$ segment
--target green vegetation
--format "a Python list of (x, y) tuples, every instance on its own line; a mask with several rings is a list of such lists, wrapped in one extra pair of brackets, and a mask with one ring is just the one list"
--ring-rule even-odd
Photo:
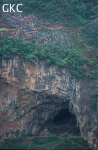
[(97, 108), (98, 98), (98, 93), (96, 93), (98, 92), (94, 93), (90, 96), (92, 96), (92, 98), (89, 103), (90, 107), (94, 110), (98, 109)]
[(60, 149), (69, 150), (67, 149), (79, 150), (77, 149), (84, 150), (88, 150), (89, 148), (84, 140), (79, 136), (75, 137), (77, 136), (68, 136), (68, 135), (64, 137), (59, 137), (55, 135), (51, 135), (53, 136), (45, 137), (26, 137), (7, 139), (0, 143), (0, 148), (3, 149), (35, 149), (44, 150), (45, 149), (49, 150), (54, 149), (52, 150)]
[[(32, 13), (30, 12), (36, 13), (39, 17), (44, 18), (51, 18), (55, 20), (61, 20), (65, 22), (67, 21), (67, 23), (71, 26), (78, 26), (85, 25), (89, 20), (97, 18), (98, 14), (98, 1), (96, 0), (90, 0), (90, 2), (87, 0), (60, 0), (62, 1), (56, 0), (36, 0), (28, 0), (30, 1), (24, 0), (3, 0), (3, 3), (12, 3), (10, 4), (16, 3), (20, 3), (24, 4), (24, 10), (23, 10), (25, 14)], [(2, 4), (2, 0), (0, 0), (1, 2)]]
[(20, 133), (20, 131), (18, 130), (15, 131), (15, 136), (18, 137), (19, 137)]
[(25, 71), (25, 68), (20, 68), (21, 71)]
[(54, 74), (50, 74), (49, 76), (52, 80), (53, 78), (54, 80), (55, 76)]
[(96, 121), (93, 123), (94, 125), (98, 124), (98, 121)]
[(96, 91), (94, 94), (93, 92), (91, 96), (94, 97), (98, 97), (98, 93)]
[[(94, 79), (98, 77), (98, 25), (98, 21), (94, 20), (98, 17), (98, 0), (60, 0), (27, 0), (3, 0), (3, 3), (24, 3), (24, 14), (34, 13), (38, 18), (45, 18), (46, 20), (50, 19), (55, 22), (56, 21), (62, 22), (67, 27), (73, 27), (82, 26), (81, 30), (78, 35), (81, 35), (76, 37), (80, 40), (74, 38), (74, 43), (76, 40), (76, 49), (68, 49), (62, 48), (58, 46), (46, 44), (38, 45), (34, 43), (35, 39), (31, 40), (33, 41), (26, 42), (19, 38), (15, 38), (4, 36), (0, 36), (0, 61), (3, 59), (8, 59), (9, 57), (18, 56), (22, 58), (32, 62), (37, 57), (41, 60), (45, 60), (45, 64), (47, 67), (53, 64), (59, 66), (57, 67), (68, 69), (70, 73), (74, 76), (78, 78), (82, 78), (90, 80)], [(10, 140), (6, 139), (5, 141), (0, 143), (0, 148), (3, 149), (47, 149), (62, 149), (88, 149), (88, 147), (81, 137), (70, 136), (62, 137), (54, 136), (46, 137), (37, 138), (39, 137), (31, 137), (33, 138), (23, 137), (19, 138), (21, 133), (18, 129), (15, 133), (17, 138), (10, 139)], [(97, 108), (98, 98), (98, 93), (94, 93), (90, 96), (92, 97), (89, 103), (89, 105), (94, 112)], [(55, 78), (55, 74), (51, 74), (50, 77), (51, 79)], [(8, 29), (1, 27), (0, 31), (5, 31)], [(19, 112), (16, 112), (16, 116), (19, 117)], [(25, 70), (24, 68), (20, 68), (21, 72)], [(25, 131), (21, 134), (25, 136)], [(91, 53), (89, 57), (87, 52)], [(82, 48), (78, 47), (82, 44)], [(97, 120), (94, 124), (98, 124)], [(6, 133), (7, 137), (10, 133)], [(45, 86), (46, 82), (42, 85)], [(0, 3), (2, 3), (2, 0), (0, 0)]]
[(95, 110), (97, 109), (97, 105), (98, 99), (92, 99), (91, 101), (90, 99), (90, 104), (89, 104), (92, 109)]
[(0, 28), (0, 31), (8, 31), (8, 29), (6, 28)]
[(81, 33), (84, 39), (85, 37), (87, 44), (92, 45), (98, 46), (98, 23), (97, 23), (91, 22), (93, 23), (90, 23), (86, 25), (82, 28), (82, 33)]
[(59, 46), (47, 45), (46, 44), (42, 45), (38, 45), (31, 42), (26, 42), (22, 40), (23, 39), (9, 37), (1, 36), (0, 45), (1, 45), (0, 52), (0, 59), (4, 58), (6, 59), (10, 56), (17, 55), (22, 57), (30, 61), (34, 60), (37, 56), (38, 57), (43, 60), (43, 59), (45, 60), (47, 65), (51, 65), (53, 64), (59, 66), (59, 67), (68, 69), (70, 73), (78, 78), (87, 76), (88, 78), (90, 76), (91, 80), (92, 79), (96, 77), (97, 73), (96, 71), (92, 71), (87, 75), (86, 76), (85, 66), (83, 65), (87, 65), (88, 67), (92, 67), (97, 68), (97, 62), (95, 61), (96, 62), (91, 61), (83, 55), (78, 51), (73, 49), (68, 49), (60, 48)]
[(19, 112), (16, 112), (16, 113), (17, 118), (20, 114)]
[[(24, 10), (23, 10), (25, 14), (34, 13), (39, 17), (48, 19), (50, 18), (55, 21), (63, 21), (63, 22), (66, 26), (67, 27), (82, 26), (80, 33), (80, 36), (74, 37), (75, 49), (68, 49), (60, 48), (59, 46), (47, 45), (39, 45), (33, 43), (35, 42), (25, 42), (20, 39), (16, 39), (5, 37), (1, 37), (0, 59), (4, 58), (8, 58), (9, 55), (18, 55), (26, 59), (31, 61), (37, 57), (46, 61), (45, 65), (48, 66), (52, 64), (56, 65), (63, 68), (67, 68), (71, 74), (78, 78), (82, 77), (86, 78), (85, 77), (89, 80), (95, 79), (98, 75), (98, 24), (95, 20), (98, 16), (98, 0), (91, 0), (90, 2), (87, 0), (60, 0), (62, 1), (56, 0), (37, 0), (39, 1), (33, 0), (28, 0), (30, 1), (24, 0), (3, 0), (3, 3), (16, 3), (14, 4), (20, 3), (24, 4)], [(85, 53), (89, 53), (90, 51), (91, 55), (89, 58), (89, 56), (85, 55)], [(2, 0), (0, 2), (2, 4)], [(79, 50), (82, 49), (83, 51)]]

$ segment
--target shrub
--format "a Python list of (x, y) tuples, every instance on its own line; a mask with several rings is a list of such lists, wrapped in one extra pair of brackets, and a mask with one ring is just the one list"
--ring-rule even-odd
[(20, 131), (18, 130), (15, 131), (15, 136), (19, 137), (20, 133)]
[(97, 109), (97, 104), (98, 100), (97, 99), (93, 99), (91, 100), (90, 100), (89, 104), (92, 109), (95, 110)]
[[(46, 18), (50, 18), (56, 21), (57, 20), (67, 21), (67, 23), (71, 26), (81, 26), (85, 24), (86, 24), (87, 20), (90, 20), (92, 15), (93, 17), (94, 20), (98, 13), (97, 8), (98, 10), (98, 2), (97, 2), (94, 0), (89, 1), (93, 3), (93, 5), (88, 7), (85, 3), (87, 3), (87, 1), (81, 0), (64, 0), (58, 1), (60, 0), (49, 0), (51, 1), (43, 0), (37, 0), (39, 1), (34, 0), (30, 1), (24, 0), (3, 0), (3, 3), (9, 2), (10, 3), (16, 3), (16, 4), (20, 2), (24, 4), (24, 8), (23, 11), (25, 14), (32, 13), (32, 12), (37, 14), (36, 15), (39, 17)], [(1, 4), (2, 2), (2, 0), (1, 0)]]
[(98, 93), (96, 92), (94, 93), (91, 94), (91, 95), (93, 99), (90, 100), (89, 104), (92, 109), (95, 110), (97, 109), (98, 97)]
[[(8, 57), (12, 55), (12, 56), (17, 55), (26, 59), (30, 61), (31, 61), (37, 57), (38, 57), (41, 59), (46, 61), (45, 65), (48, 66), (49, 66), (52, 64), (59, 66), (59, 67), (68, 69), (71, 74), (78, 78), (84, 77), (87, 73), (83, 71), (84, 66), (86, 63), (86, 65), (95, 69), (97, 69), (98, 67), (97, 62), (91, 60), (87, 58), (77, 50), (73, 49), (65, 49), (58, 46), (45, 44), (39, 46), (39, 45), (29, 42), (25, 42), (21, 39), (17, 38), (16, 39), (9, 37), (5, 36), (1, 36), (0, 41), (1, 46), (0, 51), (0, 60), (3, 59), (7, 59)], [(89, 77), (89, 79), (95, 79), (96, 75), (97, 77), (97, 72), (94, 70), (90, 72), (87, 77)], [(51, 77), (52, 78), (54, 78), (53, 74)]]
[(54, 74), (50, 74), (49, 76), (51, 79), (55, 78), (55, 75)]
[(98, 96), (98, 92), (95, 92), (94, 94), (93, 92), (91, 96), (93, 97), (97, 97)]

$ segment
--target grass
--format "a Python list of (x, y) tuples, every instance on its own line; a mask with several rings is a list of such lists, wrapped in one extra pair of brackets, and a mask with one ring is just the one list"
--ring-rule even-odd
[(71, 149), (75, 150), (78, 149), (83, 150), (81, 149), (88, 150), (89, 148), (86, 142), (79, 136), (74, 136), (66, 135), (66, 137), (61, 137), (54, 135), (51, 136), (47, 137), (23, 137), (19, 138), (7, 139), (3, 142), (0, 143), (0, 148), (3, 149), (37, 149), (41, 150), (44, 149), (42, 150), (46, 149), (48, 150), (55, 149), (53, 150), (58, 149), (65, 149), (63, 150)]
[(14, 30), (16, 29), (11, 29), (2, 27), (1, 29), (0, 27), (0, 31), (7, 31)]
[(0, 28), (0, 31), (9, 31), (9, 29), (5, 28)]

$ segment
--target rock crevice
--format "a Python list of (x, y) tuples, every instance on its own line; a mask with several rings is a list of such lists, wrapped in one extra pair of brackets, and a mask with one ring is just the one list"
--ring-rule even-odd
[(25, 132), (25, 134), (31, 134), (35, 135), (40, 133), (48, 128), (49, 120), (53, 119), (57, 115), (60, 110), (65, 109), (69, 109), (70, 112), (75, 115), (77, 121), (77, 125), (79, 126), (81, 136), (87, 141), (90, 147), (97, 149), (98, 147), (98, 123), (94, 124), (98, 118), (98, 108), (94, 112), (89, 106), (90, 94), (97, 90), (96, 85), (98, 86), (98, 80), (88, 82), (78, 79), (74, 77), (65, 69), (58, 68), (58, 67), (53, 65), (49, 67), (45, 66), (43, 61), (36, 60), (33, 62), (29, 62), (25, 60), (18, 57), (13, 57), (15, 58), (10, 58), (6, 60), (1, 60), (0, 73), (0, 129), (0, 134), (2, 138), (6, 138), (6, 133), (19, 130), (21, 132)]

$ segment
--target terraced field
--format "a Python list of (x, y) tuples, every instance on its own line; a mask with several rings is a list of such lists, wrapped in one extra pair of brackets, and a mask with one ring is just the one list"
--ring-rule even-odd
[[(59, 25), (58, 23), (56, 24), (44, 23), (40, 23), (36, 22), (35, 17), (32, 15), (24, 16), (17, 14), (10, 14), (10, 15), (7, 19), (6, 24), (4, 21), (4, 17), (8, 14), (2, 13), (0, 13), (0, 21), (1, 19), (0, 25), (1, 29), (0, 27), (0, 35), (7, 35), (15, 38), (16, 37), (21, 38), (26, 41), (28, 41), (34, 37), (38, 37), (38, 31), (44, 29), (46, 29), (52, 31), (59, 29), (64, 29), (65, 31), (77, 33), (78, 35), (78, 32), (81, 27), (71, 28), (66, 28), (63, 26), (63, 22), (62, 21)], [(40, 38), (37, 42), (39, 44), (43, 44), (47, 42), (44, 41), (40, 41)]]

